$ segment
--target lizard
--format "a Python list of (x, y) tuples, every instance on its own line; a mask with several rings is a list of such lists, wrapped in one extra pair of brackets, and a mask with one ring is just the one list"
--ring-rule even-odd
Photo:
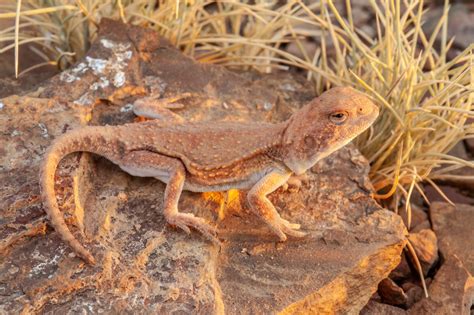
[[(217, 230), (204, 219), (178, 210), (178, 201), (183, 190), (195, 192), (224, 191), (231, 189), (246, 190), (248, 203), (252, 212), (265, 222), (281, 241), (285, 241), (287, 236), (302, 237), (307, 233), (300, 231), (300, 224), (292, 223), (282, 218), (267, 196), (286, 183), (291, 175), (302, 175), (317, 162), (342, 147), (372, 125), (380, 110), (368, 97), (350, 87), (335, 87), (323, 93), (293, 113), (289, 119), (281, 123), (243, 122), (224, 121), (220, 122), (169, 122), (156, 119), (115, 126), (88, 126), (70, 131), (54, 140), (47, 150), (40, 166), (40, 188), (44, 209), (52, 226), (64, 242), (68, 244), (78, 256), (90, 264), (95, 264), (95, 258), (73, 235), (66, 225), (64, 218), (58, 207), (54, 187), (55, 172), (61, 160), (67, 155), (74, 152), (89, 152), (106, 158), (133, 176), (153, 177), (165, 183), (163, 211), (167, 223), (190, 233), (190, 227), (199, 231), (212, 240), (216, 240)], [(142, 102), (138, 104), (136, 112), (153, 118), (161, 115)]]

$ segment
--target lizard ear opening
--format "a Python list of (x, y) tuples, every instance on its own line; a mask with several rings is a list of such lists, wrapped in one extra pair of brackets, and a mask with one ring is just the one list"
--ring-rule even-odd
[(344, 124), (348, 117), (348, 113), (345, 111), (338, 111), (331, 113), (329, 116), (329, 120), (333, 123), (337, 125), (341, 125)]

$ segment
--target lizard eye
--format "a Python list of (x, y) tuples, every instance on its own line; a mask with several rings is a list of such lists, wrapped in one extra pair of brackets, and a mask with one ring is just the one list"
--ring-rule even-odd
[(346, 120), (348, 116), (348, 113), (344, 111), (339, 111), (341, 112), (335, 112), (330, 114), (329, 117), (330, 121), (337, 125), (342, 125)]

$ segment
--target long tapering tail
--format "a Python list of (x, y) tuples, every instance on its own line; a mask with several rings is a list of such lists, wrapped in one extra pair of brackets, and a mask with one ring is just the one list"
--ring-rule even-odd
[(85, 249), (73, 235), (66, 225), (64, 218), (58, 207), (54, 186), (55, 182), (54, 179), (56, 170), (62, 158), (71, 153), (83, 151), (95, 153), (108, 157), (111, 152), (104, 151), (104, 135), (108, 132), (102, 132), (111, 127), (87, 127), (76, 131), (72, 131), (58, 138), (48, 149), (44, 157), (40, 170), (40, 187), (44, 208), (54, 229), (58, 232), (62, 240), (68, 244), (74, 251), (80, 257), (90, 264), (95, 264), (95, 259), (87, 249)]

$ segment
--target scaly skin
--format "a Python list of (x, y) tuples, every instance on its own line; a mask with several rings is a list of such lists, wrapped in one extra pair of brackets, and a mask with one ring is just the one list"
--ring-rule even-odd
[[(281, 217), (266, 196), (284, 184), (292, 174), (300, 175), (320, 160), (346, 144), (369, 127), (378, 115), (378, 108), (366, 97), (349, 88), (335, 88), (326, 92), (306, 105), (285, 122), (278, 124), (229, 122), (208, 123), (162, 122), (157, 120), (120, 126), (88, 127), (70, 132), (57, 139), (47, 151), (40, 171), (40, 181), (43, 203), (52, 225), (66, 243), (70, 245), (76, 254), (91, 264), (95, 263), (94, 257), (77, 241), (68, 228), (58, 207), (54, 190), (54, 174), (61, 159), (72, 152), (90, 152), (103, 156), (119, 166), (131, 175), (157, 178), (167, 184), (164, 203), (164, 214), (168, 223), (178, 226), (187, 232), (192, 226), (214, 241), (216, 232), (204, 219), (195, 217), (191, 214), (180, 213), (177, 206), (182, 190), (201, 192), (212, 191), (223, 191), (233, 188), (248, 190), (248, 200), (252, 210), (267, 224), (283, 242), (289, 235), (297, 237), (305, 236), (298, 224), (292, 224)], [(151, 117), (161, 117), (161, 113), (142, 102), (136, 111)]]

